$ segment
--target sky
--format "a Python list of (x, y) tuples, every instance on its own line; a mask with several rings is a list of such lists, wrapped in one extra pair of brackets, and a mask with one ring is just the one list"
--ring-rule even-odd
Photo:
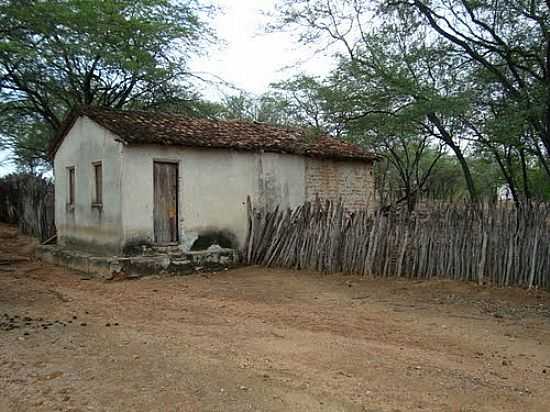
[[(312, 75), (322, 75), (328, 73), (332, 61), (330, 57), (317, 54), (297, 42), (290, 33), (266, 33), (264, 27), (269, 18), (265, 13), (274, 10), (274, 0), (213, 0), (212, 3), (220, 7), (220, 12), (212, 25), (223, 43), (212, 48), (208, 55), (193, 60), (191, 66), (192, 71), (202, 74), (213, 75), (233, 84), (237, 87), (257, 95), (266, 91), (270, 83), (287, 79), (293, 75), (302, 72)], [(217, 100), (221, 97), (220, 91), (213, 88), (203, 91), (208, 99)]]

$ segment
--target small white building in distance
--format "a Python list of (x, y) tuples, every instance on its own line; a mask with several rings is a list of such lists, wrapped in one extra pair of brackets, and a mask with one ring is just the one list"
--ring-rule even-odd
[(54, 160), (55, 186), (55, 216), (59, 246), (102, 256), (130, 256), (138, 254), (147, 246), (172, 245), (187, 251), (205, 249), (213, 243), (226, 248), (240, 248), (245, 240), (247, 229), (246, 199), (249, 195), (254, 205), (270, 207), (294, 207), (316, 198), (336, 200), (342, 199), (348, 209), (365, 208), (374, 204), (373, 163), (377, 157), (355, 145), (326, 136), (318, 136), (303, 130), (277, 127), (254, 122), (196, 119), (173, 114), (135, 111), (119, 111), (87, 107), (73, 111), (66, 119), (61, 131), (52, 144), (50, 154)]

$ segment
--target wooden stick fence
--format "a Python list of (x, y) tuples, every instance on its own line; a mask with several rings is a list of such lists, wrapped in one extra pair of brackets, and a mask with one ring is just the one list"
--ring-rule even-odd
[(521, 210), (506, 207), (459, 205), (440, 205), (417, 214), (371, 212), (364, 210), (351, 213), (343, 208), (341, 204), (330, 202), (307, 203), (294, 209), (266, 211), (255, 209), (248, 200), (249, 231), (243, 254), (244, 261), (251, 264), (328, 272), (342, 272), (384, 277), (403, 277), (417, 279), (443, 278), (476, 282), (502, 286), (512, 286), (550, 288), (550, 204), (532, 205)]
[(33, 175), (18, 174), (20, 175), (9, 175), (0, 179), (0, 221), (7, 223), (17, 224), (18, 230), (22, 233), (34, 236), (43, 241), (55, 234), (54, 213), (54, 184), (47, 180)]

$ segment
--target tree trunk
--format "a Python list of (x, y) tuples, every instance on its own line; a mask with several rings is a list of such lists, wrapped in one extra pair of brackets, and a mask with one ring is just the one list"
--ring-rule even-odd
[(520, 201), (515, 184), (513, 177), (507, 170), (497, 150), (491, 148), (504, 177), (509, 188), (511, 192), (514, 203), (518, 209), (520, 206)]
[(440, 134), (438, 137), (453, 151), (462, 169), (466, 185), (471, 201), (475, 203), (478, 199), (477, 192), (473, 178), (466, 160), (459, 146), (455, 144), (452, 137), (435, 113), (429, 113), (427, 116), (428, 120), (436, 127)]
[(531, 197), (529, 186), (528, 174), (524, 148), (520, 146), (519, 151), (521, 165), (523, 184), (523, 190), (524, 194), (523, 198), (525, 202), (529, 201)]
[(455, 154), (458, 160), (464, 175), (464, 177), (467, 189), (470, 196), (470, 200), (475, 203), (478, 199), (477, 191), (475, 185), (474, 181), (467, 162), (461, 151), (460, 147), (454, 144), (450, 145), (451, 148)]

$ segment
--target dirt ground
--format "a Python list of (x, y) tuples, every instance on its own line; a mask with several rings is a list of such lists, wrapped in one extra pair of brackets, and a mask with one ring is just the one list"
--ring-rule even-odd
[[(108, 282), (90, 279), (81, 274), (29, 259), (33, 248), (28, 238), (16, 235), (10, 226), (0, 226), (0, 297), (0, 411), (412, 411), (550, 411), (550, 294), (539, 291), (483, 288), (473, 285), (443, 281), (418, 282), (362, 279), (358, 277), (277, 270), (250, 267), (220, 273), (172, 278), (154, 277), (130, 281)], [(6, 257), (19, 257), (15, 263), (6, 265)]]

